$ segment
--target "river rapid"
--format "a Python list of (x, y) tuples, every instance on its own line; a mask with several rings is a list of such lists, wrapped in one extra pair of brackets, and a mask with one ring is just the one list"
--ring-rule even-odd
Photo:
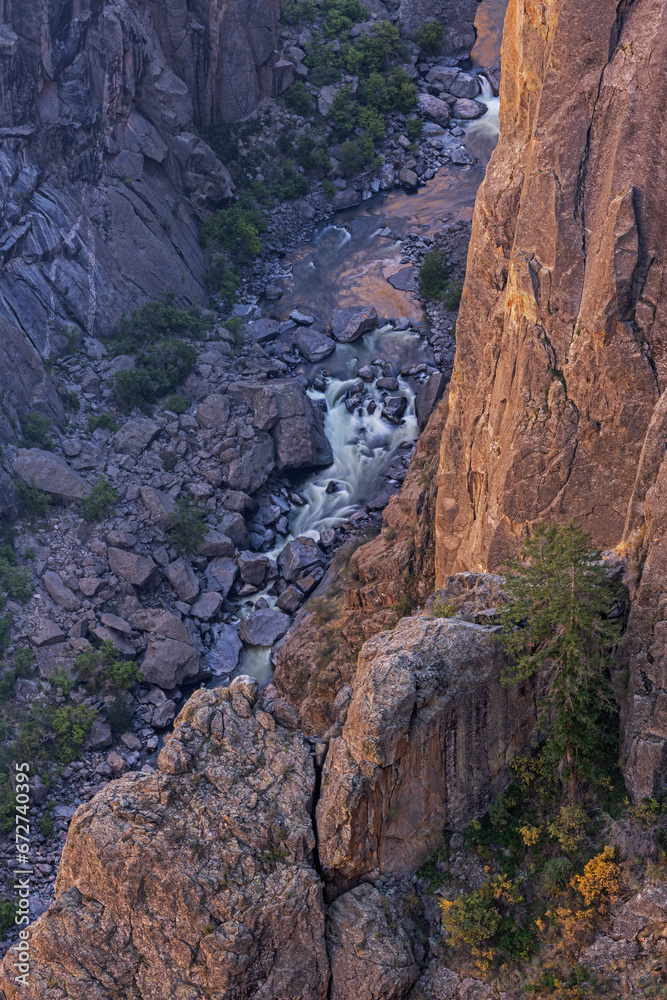
[[(324, 427), (333, 452), (333, 465), (309, 475), (297, 485), (307, 504), (295, 510), (290, 523), (290, 533), (270, 555), (275, 558), (289, 539), (306, 534), (318, 541), (321, 530), (339, 527), (372, 499), (398, 456), (411, 451), (419, 435), (414, 388), (402, 373), (421, 364), (433, 365), (434, 359), (426, 337), (427, 323), (423, 307), (414, 293), (394, 288), (387, 279), (406, 264), (401, 247), (406, 237), (433, 237), (455, 222), (472, 220), (476, 194), (497, 141), (499, 101), (481, 70), (498, 64), (506, 0), (481, 0), (476, 18), (477, 40), (465, 69), (479, 76), (481, 93), (477, 99), (487, 104), (487, 114), (472, 123), (465, 123), (464, 145), (477, 162), (467, 166), (446, 165), (420, 189), (410, 193), (401, 188), (372, 197), (356, 208), (338, 212), (330, 222), (288, 254), (281, 266), (281, 283), (285, 289), (279, 308), (284, 319), (296, 307), (314, 316), (317, 329), (329, 327), (334, 309), (349, 306), (375, 306), (383, 325), (351, 344), (339, 344), (333, 354), (317, 365), (303, 365), (302, 372), (311, 379), (317, 375), (323, 388), (308, 391), (325, 412)], [(345, 404), (346, 393), (358, 380), (359, 367), (381, 363), (384, 375), (398, 378), (399, 392), (407, 398), (407, 408), (399, 426), (382, 417), (382, 393), (372, 384), (365, 386), (365, 404), (350, 412)], [(263, 685), (271, 679), (271, 649), (258, 647), (244, 649), (237, 672), (255, 675)], [(261, 596), (271, 606), (276, 600), (266, 593), (253, 595), (253, 601), (239, 610), (240, 616), (251, 610)], [(215, 648), (209, 656), (214, 666)]]

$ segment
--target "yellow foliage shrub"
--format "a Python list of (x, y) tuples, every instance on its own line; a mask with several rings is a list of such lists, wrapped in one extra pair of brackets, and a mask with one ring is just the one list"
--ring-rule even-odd
[(571, 881), (570, 885), (581, 893), (587, 906), (596, 906), (600, 907), (617, 897), (620, 891), (621, 870), (614, 860), (614, 849), (606, 846), (603, 851), (586, 864), (583, 876), (575, 876)]
[(519, 831), (525, 846), (529, 847), (533, 846), (538, 842), (541, 832), (539, 827), (529, 826), (522, 826)]

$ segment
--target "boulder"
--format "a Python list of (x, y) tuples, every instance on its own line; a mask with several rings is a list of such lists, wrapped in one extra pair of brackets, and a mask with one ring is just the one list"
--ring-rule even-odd
[(295, 581), (313, 567), (324, 565), (326, 560), (324, 554), (315, 541), (307, 536), (301, 536), (286, 543), (278, 557), (278, 567), (283, 578), (289, 582)]
[(206, 397), (198, 406), (196, 412), (196, 419), (200, 427), (204, 429), (211, 429), (222, 431), (228, 423), (230, 410), (230, 403), (227, 396), (220, 394), (213, 394)]
[(189, 603), (195, 599), (199, 593), (199, 582), (195, 573), (190, 564), (184, 558), (179, 558), (167, 566), (165, 570), (165, 575), (178, 594), (180, 600)]
[(141, 587), (145, 586), (151, 578), (156, 566), (152, 559), (133, 552), (113, 547), (109, 547), (108, 552), (109, 567), (111, 571), (134, 586)]
[(88, 491), (88, 486), (81, 476), (72, 470), (64, 459), (47, 451), (33, 448), (29, 449), (19, 449), (13, 463), (13, 472), (26, 483), (33, 484), (41, 490), (50, 494), (58, 501), (80, 500)]
[(298, 382), (292, 379), (276, 379), (267, 384), (254, 382), (236, 383), (229, 387), (229, 394), (244, 401), (253, 411), (253, 424), (258, 430), (271, 432), (275, 446), (276, 462), (279, 469), (293, 469), (331, 464), (333, 457), (331, 448), (325, 436), (322, 413), (313, 403)]
[(228, 557), (215, 557), (211, 562), (207, 568), (206, 575), (206, 583), (207, 589), (216, 591), (221, 594), (222, 598), (226, 597), (234, 583), (238, 573), (238, 568), (234, 560)]
[(263, 431), (258, 430), (250, 441), (244, 440), (241, 455), (230, 462), (223, 468), (223, 477), (225, 482), (232, 490), (253, 493), (264, 485), (275, 466), (274, 449), (274, 444), (271, 436)]
[(332, 981), (331, 1000), (403, 1000), (419, 977), (419, 967), (413, 954), (407, 930), (403, 925), (403, 915), (395, 899), (385, 896), (375, 887), (367, 883), (362, 884), (338, 897), (327, 909), (326, 941), (331, 967)]
[(431, 414), (442, 397), (447, 385), (447, 376), (441, 372), (433, 372), (426, 381), (419, 386), (416, 393), (415, 408), (416, 414), (420, 429), (424, 428)]
[(149, 445), (161, 430), (160, 426), (156, 421), (143, 417), (139, 417), (127, 421), (116, 433), (114, 437), (114, 448), (117, 453), (129, 455), (137, 459)]
[(149, 629), (147, 648), (141, 667), (146, 682), (170, 690), (189, 678), (195, 676), (199, 670), (199, 650), (186, 625), (180, 618), (167, 612), (153, 612), (143, 616), (144, 623)]
[(191, 611), (192, 616), (204, 621), (209, 621), (217, 615), (220, 609), (222, 602), (222, 598), (219, 592), (206, 590), (202, 593), (192, 606)]
[(343, 886), (373, 870), (402, 876), (418, 867), (443, 829), (459, 829), (484, 812), (509, 782), (505, 762), (530, 738), (536, 713), (533, 688), (505, 688), (501, 683), (503, 657), (494, 630), (454, 619), (403, 618), (393, 631), (383, 633), (367, 641), (360, 651), (352, 696), (341, 736), (332, 740), (324, 766), (321, 797), (317, 807), (320, 855), (326, 877)]
[[(311, 816), (315, 774), (310, 748), (302, 734), (274, 723), (265, 727), (266, 713), (254, 709), (240, 690), (237, 695), (248, 709), (243, 719), (234, 710), (229, 689), (198, 690), (185, 706), (159, 756), (157, 773), (128, 773), (79, 807), (72, 821), (60, 863), (55, 902), (31, 929), (31, 958), (27, 1000), (45, 997), (55, 989), (65, 996), (103, 1000), (104, 996), (185, 997), (297, 997), (301, 1000), (325, 1000), (329, 984), (322, 889), (313, 854), (315, 845)], [(0, 990), (10, 996), (15, 984), (14, 955), (10, 953), (0, 971)]]
[(53, 600), (58, 606), (62, 607), (71, 612), (77, 610), (81, 607), (81, 602), (67, 585), (63, 581), (59, 574), (54, 571), (49, 570), (44, 573), (42, 580), (47, 591)]
[(290, 312), (289, 317), (296, 324), (304, 326), (311, 326), (314, 322), (314, 316), (306, 313), (296, 307)]
[(275, 320), (267, 318), (263, 318), (247, 324), (246, 331), (256, 343), (266, 343), (276, 338), (280, 331), (280, 323)]
[(157, 729), (162, 729), (171, 724), (176, 716), (177, 707), (175, 701), (168, 699), (154, 707), (151, 717), (151, 725)]
[(429, 120), (436, 122), (439, 126), (444, 126), (448, 123), (450, 116), (450, 109), (447, 102), (428, 94), (418, 94), (419, 113)]
[(334, 211), (337, 211), (355, 207), (361, 203), (361, 193), (351, 186), (345, 189), (337, 191), (333, 199), (332, 207)]
[(419, 180), (418, 176), (413, 169), (403, 168), (399, 174), (399, 181), (405, 186), (409, 188), (415, 188), (418, 186)]
[(225, 535), (213, 529), (209, 529), (204, 539), (199, 545), (197, 549), (198, 554), (211, 558), (219, 556), (233, 557), (235, 549), (231, 539)]
[(239, 553), (237, 561), (241, 577), (244, 583), (259, 587), (263, 584), (269, 567), (269, 560), (267, 556), (262, 556), (250, 551), (244, 551)]
[(486, 105), (480, 102), (463, 98), (459, 98), (454, 103), (452, 107), (453, 116), (460, 119), (469, 120), (477, 119), (486, 113), (487, 109)]
[(236, 630), (231, 625), (222, 624), (214, 628), (215, 642), (206, 657), (207, 665), (214, 675), (232, 674), (238, 665), (240, 656), (243, 645)]
[(313, 330), (308, 330), (301, 328), (294, 333), (292, 339), (302, 355), (312, 363), (318, 363), (333, 353), (336, 347), (335, 341), (320, 332)]
[(244, 518), (240, 513), (233, 511), (229, 511), (224, 514), (219, 522), (221, 531), (237, 548), (244, 549), (249, 548), (249, 537)]
[(87, 743), (90, 750), (99, 750), (111, 746), (113, 742), (111, 728), (108, 723), (97, 717), (93, 721), (88, 734)]
[(244, 617), (239, 628), (239, 636), (247, 645), (270, 647), (287, 632), (291, 620), (289, 616), (276, 609), (265, 608), (253, 611)]
[(149, 486), (141, 486), (140, 491), (141, 499), (155, 524), (161, 528), (165, 528), (169, 525), (171, 516), (175, 513), (176, 509), (175, 503), (169, 495), (159, 490)]
[(132, 549), (137, 543), (137, 537), (133, 534), (123, 529), (108, 531), (105, 536), (108, 545), (119, 548), (126, 549)]
[(473, 100), (480, 92), (480, 85), (477, 78), (465, 72), (461, 71), (457, 75), (448, 88), (448, 92), (459, 98)]
[(59, 627), (48, 618), (43, 617), (38, 619), (35, 631), (29, 639), (34, 647), (41, 647), (59, 643), (65, 641), (65, 635)]
[(367, 308), (354, 306), (335, 309), (333, 313), (333, 335), (338, 342), (348, 343), (375, 329), (378, 323), (378, 316), (374, 307)]

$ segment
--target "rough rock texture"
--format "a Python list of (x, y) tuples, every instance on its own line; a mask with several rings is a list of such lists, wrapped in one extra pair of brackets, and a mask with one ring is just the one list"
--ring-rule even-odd
[(11, 379), (6, 378), (0, 379), (0, 443), (7, 443), (15, 439), (13, 422), (18, 422), (26, 411), (35, 410), (59, 421), (63, 415), (63, 406), (55, 388), (42, 367), (41, 360), (34, 347), (9, 320), (0, 315), (0, 371), (13, 373)]
[[(196, 692), (178, 718), (175, 733), (160, 752), (158, 773), (128, 773), (79, 808), (71, 824), (59, 871), (54, 905), (31, 927), (31, 970), (29, 984), (20, 991), (27, 1000), (44, 1000), (58, 990), (58, 995), (76, 1000), (108, 1000), (113, 996), (160, 1000), (167, 996), (200, 1000), (213, 995), (249, 1000), (325, 999), (329, 976), (324, 940), (324, 910), (321, 885), (313, 865), (314, 840), (310, 814), (315, 776), (309, 748), (300, 734), (283, 729), (269, 714), (253, 708), (242, 682), (231, 688)], [(13, 996), (15, 974), (10, 953), (0, 972), (0, 995)]]
[(41, 449), (31, 448), (27, 449), (19, 449), (13, 463), (13, 472), (26, 483), (33, 484), (41, 490), (62, 501), (79, 500), (84, 496), (88, 489), (84, 479), (73, 470), (63, 458)]
[(393, 631), (369, 639), (360, 653), (352, 697), (341, 736), (331, 741), (322, 776), (322, 794), (316, 810), (320, 857), (326, 877), (343, 886), (369, 872), (401, 874), (414, 870), (426, 856), (444, 827), (458, 829), (485, 811), (506, 784), (505, 762), (529, 739), (535, 719), (533, 690), (504, 689), (499, 681), (503, 655), (491, 629), (450, 618), (404, 618)]
[(402, 1000), (419, 977), (419, 969), (412, 952), (409, 938), (395, 914), (389, 912), (388, 901), (374, 886), (365, 883), (347, 892), (334, 901), (327, 911), (326, 938), (332, 973), (331, 1000)]
[[(551, 0), (538, 6), (511, 1), (505, 25), (501, 98), (501, 136), (477, 199), (467, 275), (457, 326), (457, 355), (450, 388), (450, 410), (443, 438), (437, 520), (437, 569), (439, 579), (458, 569), (495, 569), (517, 545), (526, 525), (544, 518), (577, 519), (604, 548), (620, 542), (651, 415), (665, 384), (664, 330), (667, 301), (664, 291), (666, 212), (660, 193), (667, 181), (662, 114), (667, 88), (664, 75), (651, 72), (667, 58), (667, 7), (663, 0), (643, 0), (618, 6), (598, 0), (583, 7), (572, 0)], [(636, 500), (639, 513), (647, 484), (645, 477)], [(656, 463), (646, 474), (655, 479)]]

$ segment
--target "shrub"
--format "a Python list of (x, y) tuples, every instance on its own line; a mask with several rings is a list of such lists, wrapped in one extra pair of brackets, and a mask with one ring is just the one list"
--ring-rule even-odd
[(540, 876), (540, 885), (543, 892), (553, 894), (566, 888), (570, 881), (572, 869), (572, 865), (569, 859), (565, 856), (548, 860)]
[(262, 253), (262, 242), (259, 235), (267, 230), (267, 222), (262, 212), (251, 207), (247, 199), (243, 198), (230, 208), (216, 210), (203, 224), (200, 237), (204, 249), (215, 251), (224, 250), (236, 264), (244, 264), (253, 260)]
[(322, 183), (322, 187), (324, 196), (328, 199), (332, 199), (336, 193), (336, 189), (334, 184), (330, 180), (325, 179)]
[(398, 67), (389, 73), (373, 71), (361, 85), (361, 95), (364, 103), (382, 112), (387, 113), (399, 111), (405, 115), (417, 106), (417, 90), (411, 78), (403, 68)]
[(441, 51), (442, 46), (444, 39), (444, 29), (441, 23), (436, 20), (432, 20), (424, 24), (420, 25), (415, 34), (415, 39), (423, 55), (435, 55)]
[(16, 907), (15, 903), (11, 901), (0, 900), (0, 933), (3, 934), (15, 925)]
[(89, 414), (87, 419), (88, 427), (88, 431), (92, 433), (99, 428), (108, 429), (111, 433), (115, 433), (120, 428), (120, 423), (115, 419), (111, 413), (107, 412), (96, 415)]
[(29, 600), (31, 593), (29, 571), (19, 568), (17, 555), (11, 545), (3, 544), (0, 548), (0, 590), (9, 598), (23, 602)]
[(169, 541), (182, 554), (194, 551), (206, 536), (208, 530), (204, 521), (204, 511), (189, 494), (176, 500), (176, 511), (170, 516), (170, 532)]
[(587, 906), (596, 906), (604, 908), (605, 904), (616, 898), (620, 892), (621, 876), (621, 871), (614, 859), (614, 848), (606, 846), (602, 852), (587, 863), (582, 876), (575, 876), (571, 881), (571, 886), (581, 893)]
[(325, 36), (331, 38), (348, 35), (353, 25), (367, 19), (369, 15), (368, 9), (358, 0), (322, 0), (321, 11), (326, 16), (322, 29)]
[(442, 249), (434, 247), (423, 258), (419, 273), (419, 296), (425, 300), (438, 300), (446, 293), (449, 277), (446, 255)]
[(313, 21), (317, 13), (317, 7), (314, 0), (282, 0), (281, 9), (281, 21), (286, 24), (295, 26), (302, 23), (309, 23)]
[(295, 171), (291, 160), (287, 160), (276, 167), (273, 172), (273, 181), (270, 189), (278, 201), (293, 200), (308, 193), (309, 186), (306, 177), (302, 174)]
[(117, 372), (112, 383), (118, 404), (125, 410), (154, 403), (159, 399), (174, 391), (193, 369), (197, 358), (197, 352), (194, 347), (174, 337), (168, 337), (157, 347), (152, 347), (136, 356), (136, 368)]
[(88, 523), (101, 520), (110, 513), (119, 496), (118, 492), (104, 476), (100, 476), (89, 492), (83, 497), (82, 512), (84, 518)]
[(63, 402), (64, 407), (72, 412), (78, 412), (80, 409), (80, 399), (78, 393), (73, 390), (69, 392), (64, 391), (59, 394)]
[(137, 350), (146, 346), (156, 345), (164, 340), (179, 337), (193, 337), (200, 340), (214, 323), (212, 317), (204, 317), (198, 308), (180, 309), (173, 306), (174, 293), (170, 291), (164, 302), (154, 301), (146, 303), (132, 312), (129, 316), (123, 316), (117, 333), (108, 343), (113, 354), (135, 354)]
[(506, 906), (520, 901), (521, 897), (515, 894), (511, 881), (504, 876), (497, 876), (492, 880), (485, 883), (476, 890), (460, 896), (452, 902), (444, 899), (439, 900), (443, 927), (449, 935), (449, 944), (454, 947), (468, 946), (481, 969), (487, 969), (493, 954), (490, 944), (502, 925), (503, 915), (499, 907), (504, 904)]
[(424, 121), (420, 118), (409, 118), (406, 122), (406, 129), (408, 137), (413, 141), (414, 141), (421, 136), (423, 129)]
[(322, 174), (328, 173), (331, 168), (331, 162), (327, 145), (323, 137), (317, 133), (306, 131), (299, 135), (296, 144), (296, 154), (299, 164), (307, 171), (316, 171)]
[(441, 299), (446, 308), (453, 311), (459, 308), (463, 287), (463, 283), (456, 279), (451, 279), (447, 284), (443, 293)]
[(296, 81), (287, 88), (282, 96), (284, 102), (287, 108), (295, 114), (304, 117), (310, 115), (313, 109), (313, 102), (311, 96), (306, 88), (304, 83), (300, 81)]
[(174, 393), (166, 397), (163, 401), (163, 408), (178, 415), (180, 415), (186, 412), (188, 405), (188, 400), (182, 394)]
[(52, 811), (46, 809), (40, 819), (40, 830), (43, 836), (47, 838), (52, 837), (55, 831), (54, 817)]
[(115, 646), (112, 640), (105, 640), (98, 651), (90, 647), (82, 652), (74, 661), (73, 665), (81, 681), (85, 682), (91, 691), (96, 691), (103, 687), (111, 687), (121, 690), (129, 690), (135, 683), (139, 683), (144, 678), (139, 667), (134, 661), (123, 660), (119, 651)]
[(438, 596), (434, 598), (432, 613), (434, 617), (445, 618), (451, 618), (457, 613), (458, 609), (454, 602), (445, 602)]
[(56, 743), (56, 752), (59, 759), (65, 763), (69, 763), (79, 755), (96, 714), (95, 709), (88, 708), (83, 705), (68, 705), (58, 707), (52, 712), (48, 723), (55, 735)]
[(0, 776), (0, 829), (5, 836), (14, 828), (15, 822), (15, 794), (7, 775), (3, 773)]
[(366, 138), (357, 138), (344, 142), (341, 147), (340, 156), (340, 167), (343, 173), (347, 176), (352, 176), (360, 171), (366, 164), (372, 160), (374, 156), (374, 152), (372, 140), (368, 137)]
[(354, 99), (351, 84), (346, 84), (337, 90), (326, 118), (335, 126), (336, 133), (341, 137), (349, 135), (355, 128), (357, 121), (357, 103)]
[(50, 418), (39, 413), (35, 412), (29, 412), (23, 418), (21, 423), (23, 434), (22, 446), (28, 448), (36, 447), (45, 450), (51, 450), (53, 446), (52, 440), (48, 434), (52, 422)]
[(30, 485), (22, 480), (16, 480), (15, 486), (23, 505), (24, 513), (32, 517), (44, 517), (48, 516), (50, 509), (50, 497), (36, 486), (34, 479), (32, 479)]
[(566, 851), (575, 852), (584, 837), (587, 824), (587, 816), (582, 806), (578, 803), (565, 805), (561, 807), (557, 818), (549, 824), (548, 831), (551, 837), (557, 840)]

